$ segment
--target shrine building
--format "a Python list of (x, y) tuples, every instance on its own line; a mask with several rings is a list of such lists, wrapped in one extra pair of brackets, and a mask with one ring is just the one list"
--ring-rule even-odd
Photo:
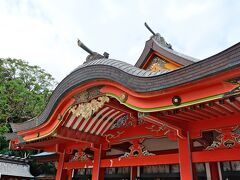
[(171, 45), (159, 34), (154, 32), (148, 27), (153, 34), (146, 43), (142, 53), (134, 66), (122, 61), (110, 59), (108, 53), (100, 54), (92, 51), (79, 40), (77, 44), (89, 53), (85, 62), (74, 70), (62, 80), (53, 92), (45, 109), (39, 116), (22, 123), (11, 123), (13, 133), (6, 135), (10, 140), (10, 148), (16, 150), (26, 150), (39, 149), (46, 152), (55, 152), (55, 157), (57, 169), (56, 180), (72, 179), (113, 180), (171, 180), (175, 179), (188, 180), (210, 180), (240, 179), (240, 42), (227, 49), (203, 60), (199, 60), (175, 51)]

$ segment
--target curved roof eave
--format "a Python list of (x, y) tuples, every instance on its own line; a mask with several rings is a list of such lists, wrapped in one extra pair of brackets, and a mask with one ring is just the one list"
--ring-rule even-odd
[(24, 122), (22, 123), (12, 123), (11, 126), (14, 132), (22, 131), (36, 127), (44, 123), (51, 115), (54, 109), (58, 104), (58, 103), (64, 95), (72, 90), (76, 87), (84, 83), (92, 81), (92, 80), (101, 79), (111, 80), (123, 85), (129, 89), (136, 92), (143, 93), (158, 91), (201, 79), (222, 72), (227, 71), (231, 69), (240, 67), (240, 43), (237, 44), (213, 56), (206, 59), (167, 73), (163, 72), (153, 72), (140, 69), (124, 62), (110, 59), (101, 59), (86, 63), (78, 67), (59, 83), (59, 84), (53, 92), (45, 109), (40, 116)]

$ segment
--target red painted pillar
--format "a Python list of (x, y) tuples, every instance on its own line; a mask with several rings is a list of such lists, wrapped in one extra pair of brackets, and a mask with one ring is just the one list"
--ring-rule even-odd
[[(196, 164), (194, 163), (192, 163), (192, 168), (193, 176), (193, 180), (197, 180), (198, 179), (197, 174)], [(191, 150), (192, 150), (194, 145), (193, 146), (193, 142), (191, 139), (190, 144), (191, 142), (190, 149)]]
[(66, 180), (67, 176), (67, 171), (63, 169), (64, 162), (65, 158), (65, 150), (62, 154), (61, 152), (60, 154), (57, 167), (56, 180)]
[[(106, 168), (100, 168), (99, 179), (100, 180), (104, 180), (104, 177)], [(106, 153), (107, 152), (103, 151), (101, 153), (101, 158), (105, 158), (106, 157)]]
[(62, 174), (61, 180), (67, 180), (68, 178), (67, 174), (67, 170), (65, 169), (63, 169)]
[(101, 144), (99, 149), (94, 149), (94, 160), (93, 165), (92, 176), (92, 180), (99, 180), (100, 167), (101, 153)]
[(218, 167), (217, 162), (211, 162), (209, 163), (211, 178), (211, 180), (220, 180), (219, 175)]
[(197, 176), (197, 172), (196, 165), (195, 163), (192, 163), (192, 170), (193, 176), (193, 180), (198, 180)]
[(131, 169), (131, 180), (136, 180), (137, 174), (137, 166), (132, 166)]
[(99, 180), (104, 180), (105, 168), (100, 168), (99, 176)]
[(178, 139), (179, 153), (179, 158), (180, 170), (180, 174), (181, 180), (193, 180), (193, 171), (192, 167), (191, 152), (191, 146), (189, 136), (189, 134), (186, 135), (188, 136), (184, 138), (180, 138)]
[(71, 169), (67, 170), (67, 172), (68, 180), (72, 180), (72, 177), (73, 169)]

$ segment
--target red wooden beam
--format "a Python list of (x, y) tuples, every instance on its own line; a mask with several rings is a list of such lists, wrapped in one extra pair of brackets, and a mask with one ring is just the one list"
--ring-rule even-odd
[[(152, 165), (167, 164), (177, 164), (178, 162), (178, 154), (169, 154), (167, 155), (160, 155), (150, 156), (136, 157), (122, 158), (106, 159), (102, 159), (100, 165), (101, 168), (108, 167), (117, 167), (136, 166)], [(90, 168), (93, 166), (93, 162), (91, 161), (73, 161), (75, 162), (70, 162), (64, 163), (64, 167), (65, 169), (78, 168)]]
[(174, 136), (168, 138), (174, 139), (178, 136), (180, 137), (184, 137), (185, 135), (184, 136), (184, 131), (185, 127), (183, 127), (183, 125), (179, 123), (176, 127), (176, 123), (163, 121), (163, 119), (158, 118), (151, 116), (145, 116), (147, 117), (142, 117), (143, 120), (147, 122), (151, 123), (155, 125), (163, 125), (163, 124), (170, 128), (171, 129), (175, 131), (177, 136), (174, 135)]
[[(151, 156), (135, 157), (123, 158), (101, 159), (100, 167), (102, 168), (111, 167), (116, 167), (137, 166), (157, 165), (164, 164), (178, 164), (179, 162), (179, 155), (178, 153), (174, 153), (172, 154), (157, 155)], [(239, 155), (240, 149), (215, 149), (217, 150), (205, 151), (200, 151), (192, 152), (192, 163), (209, 162), (232, 161), (239, 160), (240, 160), (240, 156)], [(92, 168), (93, 166), (93, 161), (89, 160), (87, 161), (81, 161), (65, 162), (63, 167), (65, 168), (63, 169)]]
[(105, 106), (115, 109), (116, 109), (122, 112), (127, 113), (132, 115), (137, 116), (137, 111), (133, 110), (129, 108), (124, 105), (120, 104), (119, 102), (115, 100), (111, 100), (111, 101), (105, 104)]
[[(170, 134), (168, 133), (173, 133), (172, 129), (167, 127), (163, 127), (159, 125), (154, 125), (150, 123), (145, 123), (135, 126), (127, 127), (129, 128), (124, 127), (111, 130), (106, 133), (106, 141), (110, 143), (108, 144), (118, 144), (122, 142), (129, 142), (130, 140), (142, 138), (148, 138), (155, 137), (153, 138), (160, 137), (166, 137)], [(137, 132), (136, 130), (137, 127)]]
[[(174, 110), (171, 111), (171, 110), (167, 111), (158, 113), (162, 116), (161, 117), (165, 116), (163, 117), (170, 117), (171, 119), (175, 119), (181, 122), (190, 122), (195, 121), (195, 119), (187, 115), (188, 116), (184, 115), (181, 116), (179, 112), (174, 112)], [(151, 115), (158, 117), (158, 114), (151, 113)]]
[(72, 141), (80, 141), (84, 142), (91, 143), (99, 144), (104, 141), (104, 139), (103, 137), (94, 135), (89, 133), (83, 132), (81, 132), (77, 130), (73, 130), (69, 128), (65, 127), (62, 127), (58, 129), (57, 134), (56, 136), (62, 139), (68, 139)]
[(187, 115), (183, 113), (179, 113), (174, 115), (174, 116), (178, 118), (179, 117), (185, 120), (187, 120), (191, 122), (196, 121), (199, 119), (195, 117), (190, 115)]
[(225, 108), (219, 104), (218, 105), (215, 101), (214, 106), (214, 107), (218, 109), (218, 110), (223, 112), (227, 114), (232, 114), (232, 112)]
[(196, 114), (204, 118), (204, 119), (208, 119), (211, 118), (211, 114), (207, 113), (204, 113), (202, 110), (202, 109), (196, 107), (196, 109), (192, 110), (194, 114)]
[(63, 167), (65, 168), (63, 169), (72, 169), (87, 168), (92, 168), (93, 166), (93, 162), (90, 160), (86, 161), (79, 161), (65, 162)]
[(179, 112), (182, 114), (183, 114), (193, 117), (198, 120), (200, 120), (205, 119), (200, 115), (193, 112), (193, 111), (186, 108), (185, 107), (185, 112), (183, 109)]
[(64, 116), (61, 123), (61, 126), (65, 126), (72, 115), (72, 112), (69, 113), (69, 110)]
[(207, 108), (204, 108), (215, 113), (216, 114), (218, 114), (220, 116), (225, 116), (226, 114), (221, 111), (216, 109), (212, 106), (208, 105), (208, 106), (205, 107)]
[[(170, 127), (177, 129), (186, 129), (186, 126), (187, 124), (181, 121), (176, 122), (176, 121), (166, 121), (164, 120), (165, 116), (158, 116), (158, 113), (150, 113), (150, 114), (145, 116), (144, 119), (145, 117), (146, 121), (154, 124), (165, 124), (169, 126)], [(172, 118), (173, 120), (175, 119), (173, 118), (174, 116)]]
[(75, 117), (73, 121), (71, 123), (69, 127), (70, 128), (72, 129), (74, 124), (75, 124), (79, 117)]
[(240, 107), (240, 103), (238, 99), (236, 98), (235, 98), (232, 103), (234, 103), (239, 109)]
[(215, 112), (210, 110), (210, 109), (203, 107), (202, 107), (198, 110), (205, 114), (209, 115), (214, 118), (219, 117), (217, 116), (221, 116), (217, 113), (215, 113)]
[(227, 100), (223, 101), (225, 102), (224, 106), (225, 106), (229, 109), (234, 113), (236, 112), (240, 112), (238, 109), (229, 102)]
[(150, 156), (145, 156), (137, 158), (134, 157), (130, 158), (124, 158), (110, 159), (106, 159), (101, 161), (101, 167), (118, 167), (135, 166), (140, 166), (138, 165), (144, 166), (151, 165), (168, 164), (177, 164), (178, 162), (178, 154), (170, 154), (166, 155), (162, 155)]
[(203, 131), (214, 129), (220, 129), (226, 127), (232, 127), (238, 125), (239, 125), (240, 115), (240, 113), (235, 113), (235, 114), (227, 116), (217, 117), (219, 118), (214, 118), (207, 120), (200, 121), (193, 123), (189, 125), (189, 129), (191, 137), (192, 139), (197, 138), (199, 137), (195, 137), (194, 134), (198, 134), (202, 132)]
[(172, 122), (177, 125), (177, 124), (184, 123), (182, 124), (190, 122), (191, 120), (185, 118), (177, 117), (173, 116), (175, 115), (162, 115), (158, 117), (160, 118), (160, 119), (165, 121), (168, 122)]
[(199, 162), (212, 162), (227, 161), (231, 161), (240, 160), (240, 156), (239, 155), (240, 149), (234, 148), (236, 149), (219, 149), (208, 151), (206, 151), (192, 152), (192, 161), (196, 163)]

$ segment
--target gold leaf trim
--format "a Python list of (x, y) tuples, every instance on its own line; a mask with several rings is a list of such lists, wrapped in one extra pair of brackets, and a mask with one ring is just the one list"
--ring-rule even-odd
[(73, 106), (69, 111), (70, 112), (71, 112), (77, 117), (81, 116), (86, 119), (88, 119), (96, 112), (101, 108), (103, 107), (105, 103), (110, 101), (109, 97), (105, 96), (102, 96), (92, 100), (88, 103), (81, 103)]

